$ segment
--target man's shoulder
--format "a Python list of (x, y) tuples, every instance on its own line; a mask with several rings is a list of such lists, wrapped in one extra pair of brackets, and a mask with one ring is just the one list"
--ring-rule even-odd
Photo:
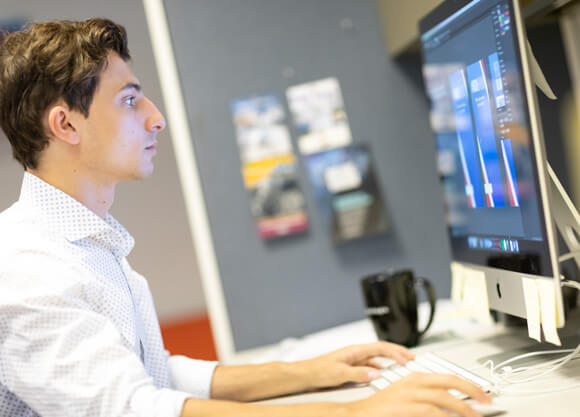
[(97, 284), (90, 274), (70, 251), (70, 243), (63, 237), (30, 222), (5, 222), (4, 216), (0, 221), (0, 304), (14, 302), (32, 297), (45, 297), (54, 296), (61, 297), (66, 295), (67, 299), (86, 299), (87, 289)]
[(24, 214), (22, 205), (18, 202), (15, 202), (9, 207), (0, 212), (0, 227), (8, 226), (17, 222), (19, 218), (23, 217)]
[(53, 233), (35, 216), (33, 212), (17, 201), (10, 207), (0, 213), (0, 247), (3, 251), (11, 248), (16, 249), (21, 247), (36, 246), (46, 246), (47, 241), (57, 241), (61, 239), (59, 236)]
[(50, 261), (56, 265), (62, 263), (68, 256), (66, 249), (68, 242), (63, 236), (56, 233), (48, 228), (23, 206), (16, 203), (9, 208), (0, 213), (0, 272), (4, 271), (15, 266), (22, 270), (36, 266), (41, 260)]

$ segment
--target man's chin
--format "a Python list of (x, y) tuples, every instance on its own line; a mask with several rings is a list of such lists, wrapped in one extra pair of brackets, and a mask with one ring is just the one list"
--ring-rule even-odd
[(129, 176), (126, 179), (126, 181), (134, 181), (143, 180), (149, 177), (153, 174), (154, 169), (153, 166), (151, 166), (134, 172)]
[(153, 166), (148, 170), (143, 173), (140, 179), (145, 179), (149, 177), (153, 174), (154, 170)]

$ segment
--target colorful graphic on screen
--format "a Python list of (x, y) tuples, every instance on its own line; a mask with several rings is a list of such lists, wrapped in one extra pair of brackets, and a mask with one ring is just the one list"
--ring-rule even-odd
[(511, 140), (506, 139), (501, 141), (502, 155), (504, 163), (504, 167), (506, 175), (506, 182), (510, 204), (510, 206), (515, 207), (520, 207), (519, 201), (515, 168), (514, 160), (513, 155), (511, 144)]
[(478, 152), (475, 144), (475, 140), (473, 130), (472, 119), (465, 77), (464, 70), (462, 69), (449, 75), (449, 79), (453, 104), (459, 151), (465, 182), (465, 190), (468, 201), (468, 206), (472, 208), (485, 206), (480, 172), (478, 160)]
[(485, 199), (487, 207), (496, 207), (505, 206), (502, 183), (501, 178), (499, 158), (493, 123), (488, 85), (484, 67), (484, 59), (467, 66), (467, 74), (471, 95), (471, 99), (474, 116), (477, 147), (480, 152), (480, 157), (483, 180)]
[(492, 83), (494, 92), (495, 100), (495, 106), (498, 110), (506, 105), (506, 97), (504, 93), (503, 81), (501, 71), (500, 63), (498, 53), (494, 52), (493, 54), (489, 55), (488, 60), (491, 71), (492, 77)]

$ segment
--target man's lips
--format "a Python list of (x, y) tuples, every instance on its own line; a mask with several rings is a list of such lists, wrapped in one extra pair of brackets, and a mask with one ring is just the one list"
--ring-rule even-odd
[(155, 142), (145, 148), (147, 150), (151, 151), (156, 152), (157, 144), (157, 142)]

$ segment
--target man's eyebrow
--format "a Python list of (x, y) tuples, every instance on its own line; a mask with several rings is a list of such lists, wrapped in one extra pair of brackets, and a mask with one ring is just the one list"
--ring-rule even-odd
[(140, 92), (142, 89), (140, 84), (131, 82), (122, 86), (119, 90), (120, 91), (122, 91), (128, 89), (132, 89), (138, 92)]

